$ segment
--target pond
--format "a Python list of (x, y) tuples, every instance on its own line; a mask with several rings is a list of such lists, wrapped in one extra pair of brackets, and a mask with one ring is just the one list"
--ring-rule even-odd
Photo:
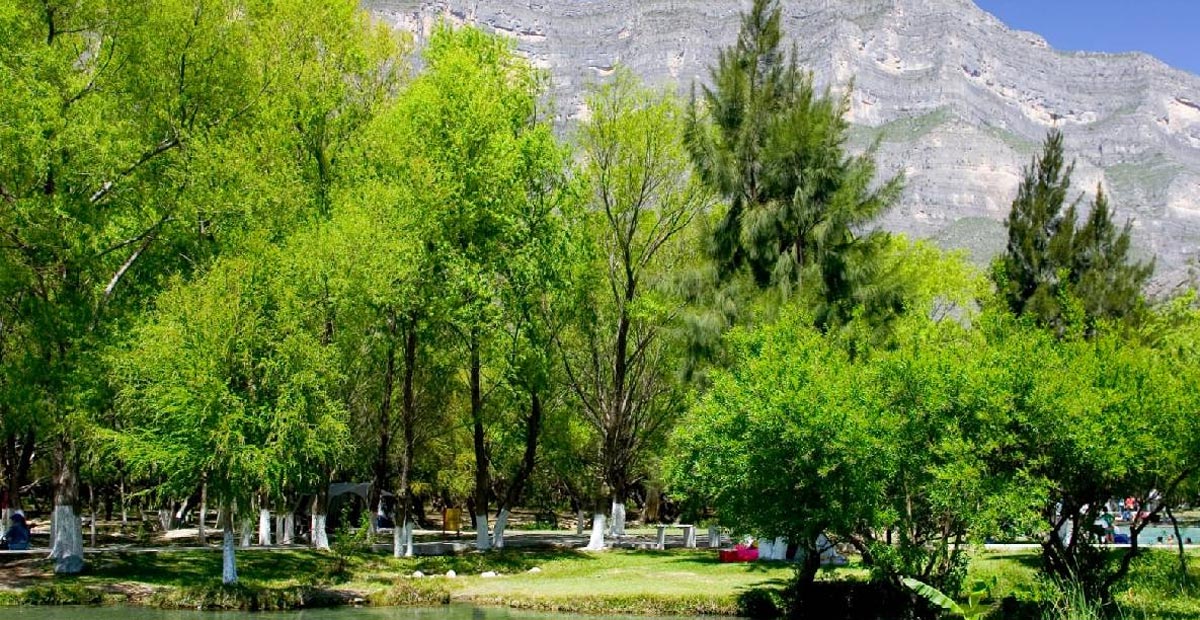
[[(74, 607), (40, 607), (0, 608), (0, 620), (249, 620), (501, 620), (544, 620), (570, 618), (582, 620), (582, 616), (526, 612), (501, 608), (482, 608), (465, 605), (449, 605), (443, 607), (423, 609), (413, 608), (345, 608), (266, 613), (173, 611), (139, 608), (110, 607), (98, 608)], [(589, 620), (600, 620), (596, 617), (585, 617)]]

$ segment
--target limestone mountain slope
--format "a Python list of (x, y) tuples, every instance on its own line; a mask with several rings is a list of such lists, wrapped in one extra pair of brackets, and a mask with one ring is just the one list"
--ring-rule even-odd
[[(1051, 125), (1063, 128), (1069, 152), (1077, 159), (1075, 189), (1090, 194), (1099, 182), (1112, 194), (1119, 219), (1132, 218), (1139, 253), (1157, 256), (1156, 288), (1172, 287), (1185, 279), (1200, 247), (1200, 76), (1176, 70), (1149, 56), (1057, 51), (1035, 34), (1012, 30), (969, 0), (784, 0), (785, 30), (803, 63), (824, 83), (843, 90), (853, 82), (852, 115), (855, 142), (861, 146), (882, 135), (879, 159), (884, 173), (904, 172), (908, 179), (904, 200), (884, 221), (885, 228), (936, 239), (944, 246), (968, 248), (980, 263), (1004, 247), (1004, 220), (1021, 173)], [(605, 79), (620, 62), (653, 84), (671, 84), (684, 91), (705, 80), (719, 48), (732, 44), (749, 0), (364, 0), (364, 5), (381, 19), (423, 37), (440, 18), (475, 24), (516, 39), (520, 50), (551, 73), (557, 106), (565, 120), (587, 114), (581, 98), (588, 84)]]

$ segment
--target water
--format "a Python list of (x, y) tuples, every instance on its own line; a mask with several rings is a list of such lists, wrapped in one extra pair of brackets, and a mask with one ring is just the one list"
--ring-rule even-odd
[(600, 620), (596, 617), (571, 616), (564, 614), (543, 614), (499, 608), (481, 608), (464, 605), (451, 605), (442, 607), (425, 609), (409, 608), (345, 608), (266, 613), (173, 611), (137, 608), (111, 607), (100, 608), (80, 607), (44, 607), (0, 608), (0, 620), (253, 620), (548, 620), (553, 619)]

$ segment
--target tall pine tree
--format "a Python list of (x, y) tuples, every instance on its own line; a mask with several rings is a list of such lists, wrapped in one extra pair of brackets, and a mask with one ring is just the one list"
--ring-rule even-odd
[(711, 69), (712, 83), (692, 105), (686, 141), (700, 178), (728, 201), (728, 210), (712, 234), (711, 251), (723, 281), (747, 271), (760, 289), (776, 288), (787, 298), (794, 291), (803, 291), (814, 299), (817, 321), (824, 327), (847, 319), (860, 306), (887, 308), (886, 291), (872, 270), (872, 257), (883, 234), (858, 234), (894, 203), (903, 187), (899, 176), (877, 185), (871, 151), (857, 157), (845, 155), (848, 100), (815, 91), (811, 74), (798, 68), (794, 52), (789, 55), (782, 50), (781, 13), (777, 0), (755, 0), (752, 10), (744, 15), (737, 44), (720, 52), (716, 66)]
[(1027, 317), (1062, 334), (1073, 326), (1090, 332), (1097, 320), (1120, 319), (1133, 315), (1143, 304), (1141, 290), (1153, 271), (1153, 263), (1136, 262), (1129, 256), (1131, 223), (1118, 231), (1112, 220), (1113, 214), (1103, 189), (1099, 186), (1090, 212), (1082, 228), (1077, 223), (1077, 200), (1064, 208), (1069, 190), (1073, 165), (1065, 164), (1062, 132), (1053, 129), (1046, 138), (1042, 152), (1026, 169), (1007, 221), (1008, 240), (1006, 253), (997, 261), (993, 273), (999, 291), (1015, 314)]

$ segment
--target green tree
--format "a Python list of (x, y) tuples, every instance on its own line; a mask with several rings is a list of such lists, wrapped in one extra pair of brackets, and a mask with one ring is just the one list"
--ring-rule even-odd
[(274, 251), (267, 249), (253, 257), (223, 259), (194, 283), (180, 283), (157, 299), (155, 310), (134, 333), (128, 346), (114, 353), (113, 365), (119, 382), (118, 402), (128, 425), (109, 437), (133, 471), (162, 479), (157, 492), (169, 497), (190, 494), (200, 479), (206, 481), (208, 493), (221, 508), (224, 537), (224, 583), (235, 582), (233, 515), (246, 513), (257, 493), (276, 494), (289, 487), (315, 491), (328, 483), (324, 473), (339, 459), (349, 443), (345, 410), (334, 392), (338, 375), (333, 352), (307, 329), (304, 314), (312, 307), (294, 298), (290, 286), (272, 270), (280, 261)]
[[(314, 149), (293, 149), (305, 132), (286, 114), (295, 72), (309, 75), (325, 59), (330, 73), (349, 65), (340, 84), (341, 103), (312, 109), (349, 126), (350, 108), (370, 99), (357, 89), (375, 92), (401, 64), (392, 54), (399, 49), (376, 27), (371, 36), (322, 38), (322, 32), (346, 33), (346, 27), (320, 22), (354, 16), (348, 23), (366, 26), (355, 2), (327, 3), (321, 11), (303, 11), (304, 3), (234, 3), (221, 0), (175, 0), (151, 3), (96, 0), (68, 3), (0, 2), (0, 77), (6, 85), (0, 100), (0, 198), (0, 230), (5, 238), (0, 254), (6, 324), (25, 336), (4, 362), (5, 384), (25, 386), (14, 406), (24, 419), (39, 420), (39, 434), (55, 458), (55, 523), (52, 546), (59, 572), (78, 572), (83, 566), (77, 512), (79, 443), (98, 422), (97, 401), (80, 389), (102, 383), (104, 368), (92, 359), (172, 276), (205, 266), (213, 256), (262, 236), (272, 237), (309, 217), (320, 193), (306, 184), (303, 170)], [(370, 41), (360, 56), (340, 43)], [(357, 62), (338, 66), (343, 50)]]
[[(576, 329), (559, 340), (568, 378), (586, 420), (598, 437), (596, 460), (601, 479), (612, 502), (612, 532), (623, 535), (625, 504), (649, 448), (662, 438), (684, 402), (682, 388), (672, 368), (681, 351), (676, 333), (683, 301), (669, 291), (672, 274), (692, 260), (690, 225), (710, 204), (710, 193), (687, 174), (687, 155), (682, 142), (683, 111), (669, 96), (644, 90), (627, 70), (621, 69), (613, 81), (599, 88), (588, 100), (591, 117), (581, 128), (579, 140), (583, 158), (582, 173), (588, 187), (588, 225), (593, 245), (581, 288)], [(603, 547), (604, 525), (602, 498), (597, 499), (591, 547)]]
[(1077, 202), (1066, 205), (1073, 165), (1065, 165), (1062, 132), (1053, 129), (1046, 138), (1042, 152), (1026, 169), (1007, 221), (1008, 241), (1006, 252), (993, 267), (993, 278), (1011, 310), (1061, 334), (1073, 328), (1091, 332), (1098, 321), (1124, 318), (1137, 312), (1143, 306), (1142, 289), (1153, 271), (1153, 263), (1134, 262), (1130, 254), (1130, 222), (1118, 231), (1112, 221), (1113, 214), (1103, 187), (1098, 187), (1090, 213), (1081, 228), (1077, 221)]
[(699, 177), (728, 202), (728, 207), (712, 234), (711, 252), (723, 281), (747, 272), (760, 288), (774, 287), (786, 299), (794, 291), (814, 291), (814, 319), (820, 327), (841, 324), (860, 306), (889, 311), (894, 304), (887, 300), (895, 292), (874, 274), (873, 256), (885, 236), (880, 232), (861, 233), (896, 201), (903, 186), (899, 176), (877, 185), (872, 149), (860, 156), (845, 155), (847, 99), (816, 92), (811, 74), (798, 68), (794, 51), (789, 58), (782, 50), (781, 11), (776, 0), (755, 0), (751, 11), (743, 16), (737, 44), (720, 52), (716, 66), (711, 69), (713, 87), (704, 87), (702, 98), (692, 103), (686, 139)]
[(511, 42), (471, 28), (456, 29), (443, 23), (436, 28), (422, 54), (426, 65), (379, 127), (391, 145), (378, 141), (367, 156), (377, 162), (379, 177), (421, 188), (409, 194), (415, 198), (414, 213), (427, 222), (420, 238), (429, 253), (430, 273), (445, 328), (453, 332), (458, 343), (442, 341), (441, 345), (457, 344), (467, 385), (475, 464), (474, 507), (479, 549), (489, 548), (488, 507), (492, 491), (489, 461), (489, 416), (496, 414), (486, 401), (494, 386), (486, 385), (485, 366), (497, 370), (490, 377), (497, 385), (506, 372), (502, 328), (520, 319), (505, 314), (511, 309), (505, 302), (513, 285), (524, 285), (514, 270), (542, 270), (557, 257), (539, 248), (548, 233), (547, 222), (554, 217), (568, 152), (559, 145), (537, 102), (543, 78), (528, 62), (517, 55)]

